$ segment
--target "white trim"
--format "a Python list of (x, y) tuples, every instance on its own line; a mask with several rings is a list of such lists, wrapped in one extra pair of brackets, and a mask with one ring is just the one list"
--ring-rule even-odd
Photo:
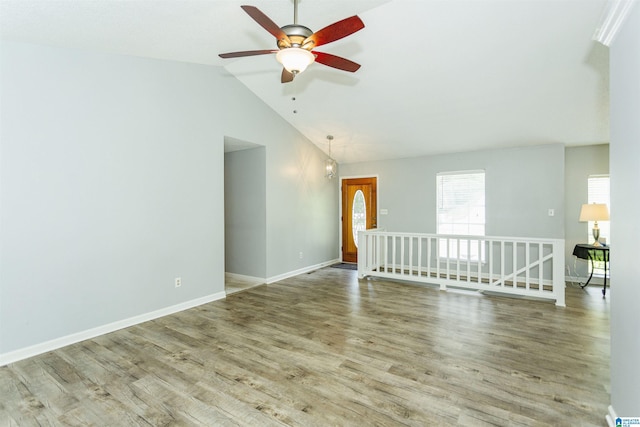
[[(444, 264), (437, 258), (439, 242), (452, 238), (459, 239), (477, 239), (477, 236), (466, 236), (419, 233), (401, 233), (383, 232), (367, 230), (359, 232), (358, 263), (358, 275), (360, 279), (370, 276), (414, 282), (422, 282), (439, 284), (441, 290), (446, 290), (448, 286), (542, 298), (555, 300), (556, 306), (565, 307), (565, 292), (566, 284), (563, 272), (564, 262), (564, 239), (523, 238), (486, 236), (482, 236), (483, 245), (488, 246), (489, 281), (481, 280), (486, 272), (481, 271), (481, 263), (457, 258), (453, 263), (448, 260)], [(421, 272), (430, 271), (435, 268), (436, 277), (424, 276)], [(551, 289), (545, 285), (546, 277), (551, 279)], [(550, 261), (553, 267), (546, 266)], [(512, 259), (506, 259), (510, 253)], [(492, 250), (498, 245), (497, 251)], [(537, 252), (531, 254), (531, 249)]]
[(469, 170), (447, 171), (436, 172), (436, 177), (439, 176), (454, 175), (473, 174), (482, 173), (486, 174), (486, 170), (484, 169), (469, 169)]
[(340, 262), (340, 258), (328, 261), (310, 266), (304, 267), (300, 269), (292, 271), (275, 276), (270, 277), (266, 279), (265, 283), (269, 284), (292, 277), (312, 271), (332, 265), (332, 264)]
[[(565, 276), (565, 282), (572, 283), (577, 283), (582, 284), (586, 283), (589, 278), (588, 276), (581, 277), (575, 276)], [(599, 274), (594, 274), (588, 286), (597, 286), (602, 287), (604, 284), (604, 279), (603, 275)], [(611, 288), (610, 287), (610, 278), (607, 274), (607, 289)]]
[(364, 174), (360, 175), (350, 175), (340, 176), (340, 179), (341, 181), (345, 179), (356, 179), (367, 178), (371, 178), (375, 177), (375, 178), (379, 179), (379, 175), (377, 174)]
[[(594, 274), (591, 279), (589, 286), (593, 285), (602, 287), (604, 283), (604, 276), (600, 274)], [(588, 276), (581, 277), (577, 277), (565, 276), (566, 281), (568, 282), (577, 283), (582, 283), (582, 284), (586, 283), (589, 278)], [(611, 287), (610, 286), (610, 278), (607, 274), (607, 288)], [(579, 281), (576, 282), (575, 278)]]
[[(445, 171), (436, 173), (435, 190), (436, 220), (435, 225), (436, 229), (436, 233), (444, 233), (440, 227), (441, 223), (452, 225), (464, 226), (468, 229), (466, 234), (471, 234), (470, 229), (472, 225), (477, 226), (482, 225), (482, 234), (474, 233), (474, 235), (480, 236), (484, 236), (486, 232), (486, 171), (479, 168), (479, 170)], [(454, 183), (468, 183), (473, 182), (467, 179), (466, 175), (473, 175), (477, 177), (482, 177), (482, 193), (483, 223), (472, 222), (472, 218), (467, 215), (463, 222), (461, 218), (452, 218), (449, 213), (449, 207), (445, 208), (444, 201), (449, 199), (449, 193), (444, 191), (445, 182)], [(463, 192), (470, 196), (473, 194), (478, 195), (481, 191), (467, 191), (470, 187), (466, 187)], [(447, 221), (441, 222), (441, 217), (447, 217)], [(483, 258), (482, 261), (484, 262), (483, 254), (480, 252), (479, 257)], [(449, 232), (453, 235), (453, 230)]]
[(618, 417), (616, 413), (611, 405), (609, 405), (608, 408), (608, 413), (605, 417), (606, 422), (609, 427), (615, 427), (615, 422), (614, 420)]
[(593, 36), (593, 40), (597, 41), (604, 45), (609, 47), (613, 42), (616, 36), (637, 0), (609, 0), (602, 17), (600, 23)]
[(231, 279), (241, 281), (248, 282), (254, 284), (262, 284), (266, 283), (266, 278), (262, 278), (253, 276), (250, 276), (233, 273), (225, 272), (225, 276)]
[(133, 317), (72, 334), (41, 343), (6, 353), (0, 354), (0, 366), (4, 366), (11, 363), (51, 351), (92, 338), (142, 323), (208, 303), (225, 298), (225, 292), (217, 292), (217, 293), (185, 302)]
[[(6, 353), (0, 353), (0, 367), (9, 364), (89, 339), (142, 323), (208, 303), (226, 298), (225, 291), (188, 301), (161, 309), (86, 330), (27, 347)], [(229, 273), (224, 274), (260, 283), (271, 283), (331, 265), (340, 261), (340, 259), (335, 259), (314, 265), (306, 267), (266, 279)]]

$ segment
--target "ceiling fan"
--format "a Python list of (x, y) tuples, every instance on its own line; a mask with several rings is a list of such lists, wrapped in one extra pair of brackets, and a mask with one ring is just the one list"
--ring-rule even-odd
[(364, 22), (356, 15), (334, 23), (314, 33), (310, 28), (297, 24), (297, 6), (298, 0), (294, 0), (294, 24), (287, 25), (280, 27), (256, 7), (245, 5), (240, 7), (261, 26), (277, 38), (277, 49), (244, 51), (219, 54), (220, 58), (233, 58), (276, 53), (276, 58), (283, 66), (281, 82), (286, 83), (293, 81), (295, 75), (301, 73), (314, 61), (330, 67), (350, 72), (354, 72), (361, 68), (359, 64), (339, 56), (312, 50), (317, 47), (340, 39), (350, 35), (364, 28)]

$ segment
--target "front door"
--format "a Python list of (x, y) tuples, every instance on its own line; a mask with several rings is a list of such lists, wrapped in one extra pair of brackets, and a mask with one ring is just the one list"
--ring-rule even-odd
[(357, 262), (357, 251), (358, 247), (357, 236), (358, 231), (377, 227), (377, 178), (372, 177), (370, 178), (364, 178), (344, 179), (342, 182), (342, 258), (343, 262)]

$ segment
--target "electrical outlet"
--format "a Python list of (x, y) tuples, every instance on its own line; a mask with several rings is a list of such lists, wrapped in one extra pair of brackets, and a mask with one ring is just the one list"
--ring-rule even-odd
[(176, 288), (181, 287), (181, 279), (180, 277), (176, 277), (175, 280), (175, 286)]
[(299, 252), (299, 259), (303, 259), (303, 252), (301, 252), (303, 251)]

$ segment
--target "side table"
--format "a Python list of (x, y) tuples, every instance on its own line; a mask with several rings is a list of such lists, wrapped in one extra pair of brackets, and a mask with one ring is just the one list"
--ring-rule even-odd
[(579, 258), (591, 261), (591, 273), (586, 283), (579, 285), (583, 288), (587, 286), (593, 277), (594, 265), (595, 261), (600, 261), (604, 262), (604, 283), (602, 291), (603, 297), (606, 295), (607, 277), (607, 267), (609, 260), (609, 246), (596, 246), (588, 244), (577, 244), (574, 248), (573, 255)]

